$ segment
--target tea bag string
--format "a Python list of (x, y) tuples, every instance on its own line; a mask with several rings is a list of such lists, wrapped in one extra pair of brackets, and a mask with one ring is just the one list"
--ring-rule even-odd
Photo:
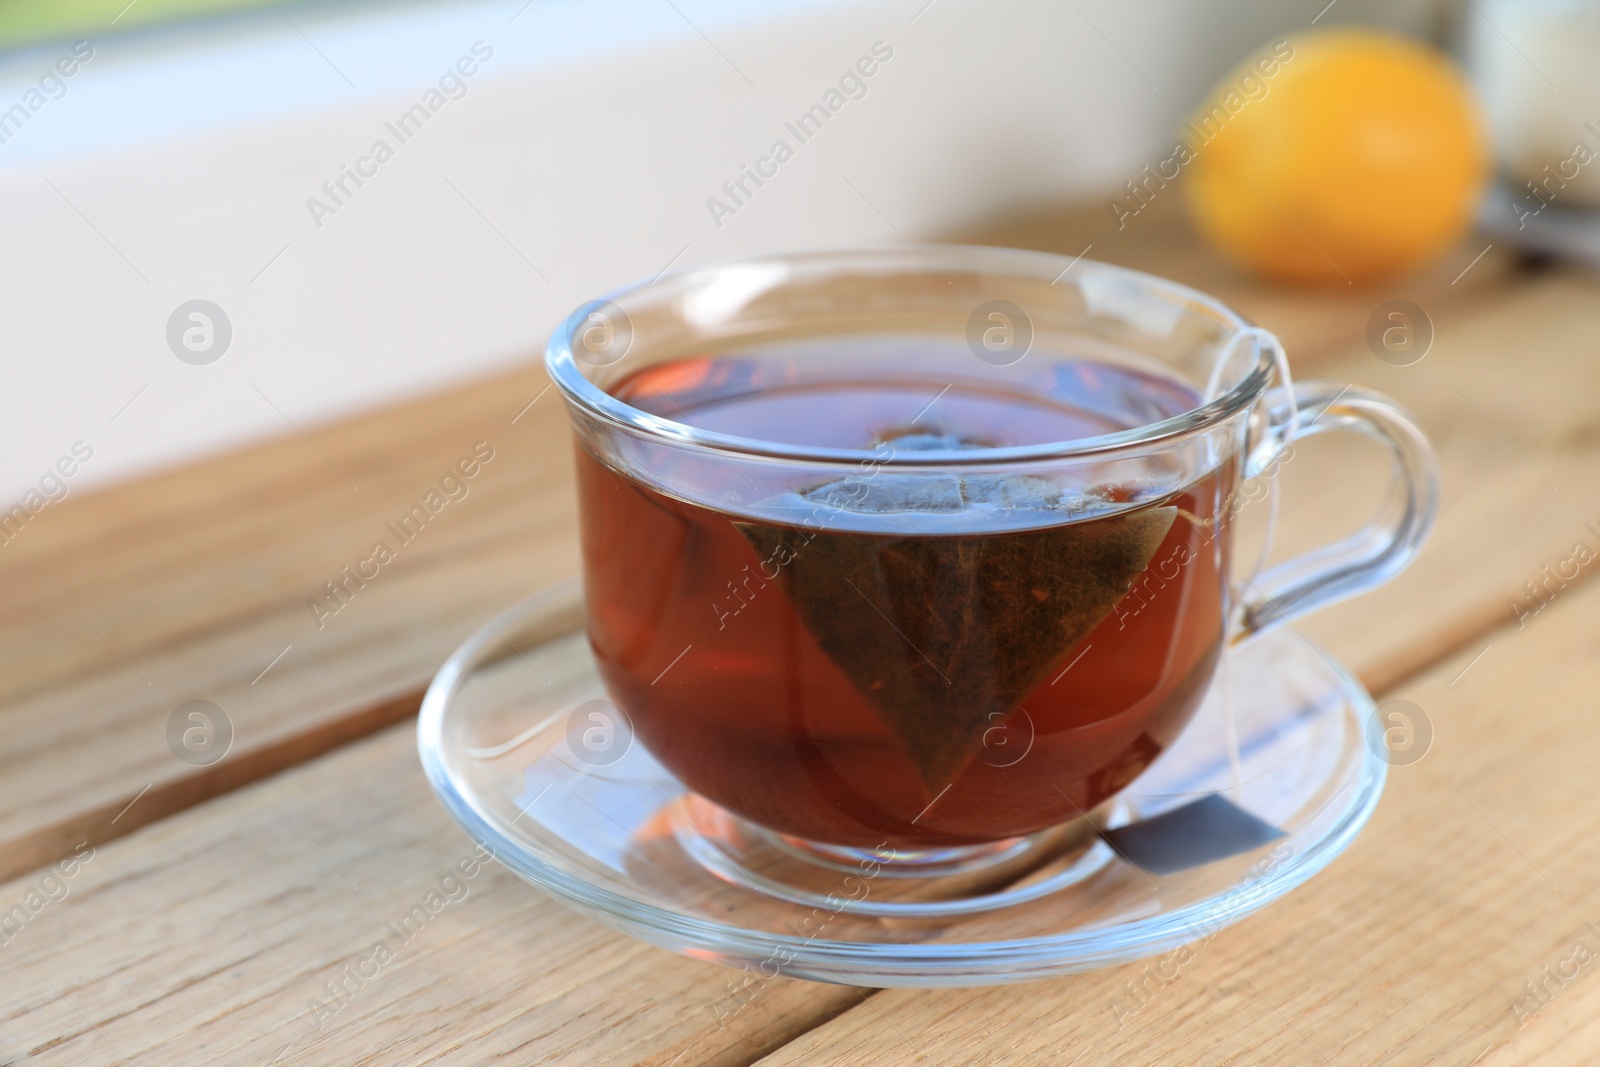
[(1214, 366), (1204, 394), (1204, 402), (1208, 403), (1218, 397), (1222, 382), (1222, 375), (1230, 364), (1235, 348), (1241, 339), (1250, 338), (1256, 340), (1257, 344), (1269, 350), (1272, 356), (1279, 384), (1283, 391), (1289, 407), (1289, 417), (1286, 421), (1286, 426), (1291, 434), (1295, 423), (1296, 407), (1290, 386), (1292, 381), (1286, 351), (1276, 336), (1262, 327), (1254, 326), (1244, 326), (1227, 342)]
[[(1285, 349), (1275, 335), (1261, 327), (1247, 326), (1234, 335), (1214, 368), (1205, 395), (1207, 402), (1215, 398), (1221, 385), (1221, 377), (1240, 338), (1252, 338), (1271, 352), (1280, 390), (1288, 406), (1280, 449), (1286, 449), (1292, 442), (1298, 423), (1298, 413)], [(1242, 769), (1231, 679), (1231, 642), (1224, 642), (1220, 675), (1222, 686), (1223, 717), (1230, 772), (1230, 791), (1237, 801), (1242, 794)], [(1267, 494), (1266, 533), (1247, 581), (1254, 578), (1265, 566), (1278, 516), (1279, 498), (1275, 491)], [(1220, 538), (1215, 547), (1220, 552)]]
[[(1227, 348), (1230, 355), (1239, 338), (1252, 337), (1271, 352), (1280, 391), (1288, 407), (1279, 452), (1287, 449), (1293, 442), (1298, 425), (1298, 411), (1293, 389), (1286, 351), (1274, 334), (1259, 327), (1251, 326), (1241, 330)], [(1279, 511), (1279, 497), (1274, 491), (1267, 494), (1267, 512), (1265, 533), (1256, 559), (1245, 580), (1252, 581), (1265, 566), (1275, 530)], [(1219, 360), (1206, 394), (1211, 397), (1218, 386), (1217, 379), (1229, 359)]]

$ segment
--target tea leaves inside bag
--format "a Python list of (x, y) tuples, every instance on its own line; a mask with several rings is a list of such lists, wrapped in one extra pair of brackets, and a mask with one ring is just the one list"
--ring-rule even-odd
[[(1045, 480), (1022, 475), (966, 477), (880, 473), (873, 477), (845, 478), (799, 494), (822, 520), (814, 526), (735, 523), (761, 558), (779, 565), (778, 581), (809, 632), (904, 746), (931, 797), (953, 781), (981, 749), (986, 731), (1002, 723), (1028, 693), (1105, 618), (1151, 561), (1179, 513), (1173, 506), (1145, 507), (1088, 518), (1108, 503), (1106, 495), (1065, 492)], [(1040, 525), (1040, 511), (1060, 516), (1060, 523)], [(923, 533), (933, 519), (941, 533)]]

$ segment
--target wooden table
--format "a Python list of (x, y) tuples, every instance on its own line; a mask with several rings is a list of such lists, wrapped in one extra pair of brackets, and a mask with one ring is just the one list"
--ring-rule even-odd
[[(1407, 404), (1440, 450), (1446, 494), (1438, 529), (1418, 564), (1388, 588), (1300, 623), (1381, 695), (1414, 701), (1433, 723), (1433, 747), (1419, 763), (1395, 767), (1377, 816), (1348, 853), (1303, 889), (1217, 937), (1120, 1027), (1112, 1002), (1143, 976), (1142, 964), (1014, 988), (884, 992), (774, 981), (724, 1028), (713, 1011), (734, 973), (635, 943), (560, 906), (493, 865), (370, 980), (351, 977), (356, 961), (471, 848), (430, 795), (415, 758), (412, 716), (430, 672), (487, 615), (576, 569), (575, 513), (565, 415), (535, 361), (510, 376), (45, 508), (0, 555), (0, 925), (0, 1063), (506, 1064), (1217, 1063), (1593, 1063), (1600, 1039), (1600, 804), (1592, 793), (1600, 761), (1595, 699), (1600, 681), (1600, 562), (1573, 562), (1576, 542), (1600, 550), (1600, 281), (1563, 268), (1531, 272), (1479, 239), (1420, 277), (1378, 289), (1294, 292), (1245, 281), (1202, 250), (1170, 208), (1151, 208), (1119, 232), (1101, 206), (1002, 222), (959, 238), (1088, 254), (1169, 275), (1219, 294), (1285, 339), (1299, 375), (1367, 383)], [(1377, 455), (1353, 439), (1320, 437), (1286, 467), (1280, 544), (1286, 553), (1355, 527), (1376, 504)], [(318, 619), (307, 603), (480, 441), (495, 451), (471, 487), (335, 615)], [(1363, 338), (1372, 309), (1393, 296), (1422, 304), (1437, 330), (1428, 357), (1407, 368), (1380, 363)], [(227, 757), (204, 767), (176, 760), (166, 741), (169, 719), (189, 699), (222, 707), (235, 734)]]

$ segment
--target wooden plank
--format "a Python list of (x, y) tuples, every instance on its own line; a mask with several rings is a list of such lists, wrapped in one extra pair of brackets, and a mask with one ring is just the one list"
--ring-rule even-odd
[[(1523, 1018), (1515, 1038), (1493, 1049), (1481, 1062), (1482, 1067), (1520, 1067), (1567, 1062), (1585, 1062), (1581, 1057), (1600, 1046), (1600, 982), (1576, 980), (1592, 968), (1592, 961), (1579, 964), (1575, 944), (1558, 944), (1538, 973), (1523, 980), (1534, 984), (1534, 995), (1521, 988), (1512, 993), (1517, 999), (1507, 1005), (1515, 1013), (1519, 1002), (1524, 1010), (1535, 1003), (1533, 996), (1547, 997), (1532, 1016)], [(1571, 980), (1545, 972), (1544, 967), (1578, 970)], [(1600, 951), (1600, 937), (1590, 935), (1584, 941), (1590, 951)], [(1596, 916), (1589, 921), (1600, 922), (1600, 909), (1592, 909)]]
[(129, 695), (101, 674), (13, 705), (15, 711), (41, 717), (32, 733), (35, 751), (7, 753), (5, 826), (13, 834), (0, 859), (10, 871), (31, 869), (84, 840), (103, 841), (413, 714), (428, 679), (456, 644), (520, 591), (555, 579), (562, 573), (525, 551), (501, 549), (418, 572), (371, 591), (371, 621), (358, 634), (331, 636), (290, 670), (250, 683), (271, 653), (258, 654), (262, 635), (274, 634), (279, 649), (296, 637), (301, 611), (279, 612), (242, 634), (230, 631), (157, 659), (147, 667), (156, 682), (215, 703), (232, 721), (234, 747), (220, 763), (200, 768), (179, 761), (169, 747), (167, 724), (184, 696)]
[[(33, 868), (85, 840), (102, 841), (408, 715), (434, 665), (487, 614), (576, 568), (575, 515), (565, 417), (540, 370), (525, 371), (246, 450), (128, 485), (51, 504), (0, 550), (0, 787), (0, 878)], [(1126, 232), (1102, 239), (1109, 215), (1100, 205), (994, 224), (972, 238), (1076, 253), (1094, 242), (1093, 255), (1167, 273), (1215, 289), (1290, 338), (1324, 339), (1302, 350), (1309, 360), (1335, 339), (1359, 336), (1373, 294), (1331, 297), (1263, 288), (1227, 271), (1196, 242), (1170, 198), (1139, 216)], [(320, 629), (306, 603), (347, 564), (353, 564), (478, 441), (488, 441), (497, 457), (374, 582)], [(164, 740), (167, 718), (191, 698), (213, 701), (233, 719), (237, 734), (226, 762), (197, 769), (172, 757)], [(1437, 314), (1467, 313), (1482, 291), (1506, 282), (1505, 265), (1491, 254), (1455, 289), (1453, 259), (1416, 280), (1406, 291), (1427, 294)], [(1467, 629), (1483, 620), (1467, 611)]]
[[(456, 643), (512, 600), (576, 570), (575, 510), (564, 412), (548, 395), (512, 425), (510, 420), (538, 393), (543, 375), (529, 373), (319, 433), (319, 443), (363, 488), (354, 490), (299, 437), (80, 500), (42, 513), (4, 552), (2, 581), (17, 594), (0, 612), (6, 695), (0, 714), (0, 877), (36, 867), (84, 840), (102, 841), (411, 714), (429, 677)], [(233, 747), (222, 762), (202, 768), (180, 761), (168, 747), (167, 720), (192, 698), (215, 702), (234, 723)], [(480, 442), (489, 441), (495, 456), (465, 483), (466, 497), (448, 504), (405, 546), (388, 528)], [(318, 619), (307, 602), (382, 539), (398, 554), (334, 616)]]
[(434, 801), (416, 761), (414, 731), (408, 723), (192, 809), (97, 850), (67, 878), (34, 873), (0, 887), (0, 909), (53, 895), (0, 946), (0, 1061), (79, 1065), (103, 1063), (414, 1064), (438, 1061), (745, 1064), (857, 999), (851, 991), (792, 981), (773, 983), (721, 1027), (716, 1010), (733, 972), (650, 948), (571, 913), (492, 862), (474, 870), (475, 848)]
[(1032, 211), (989, 221), (953, 238), (959, 242), (1029, 248), (1102, 260), (1175, 280), (1221, 299), (1257, 323), (1279, 335), (1293, 359), (1304, 364), (1363, 339), (1369, 320), (1379, 304), (1397, 298), (1412, 300), (1434, 315), (1470, 307), (1483, 293), (1502, 289), (1518, 275), (1517, 256), (1472, 235), (1425, 269), (1387, 282), (1312, 289), (1284, 286), (1257, 279), (1227, 263), (1199, 239), (1189, 223), (1178, 194), (1157, 198), (1136, 216), (1119, 223), (1106, 202)]
[[(1577, 941), (1600, 951), (1600, 916), (1593, 899), (1600, 862), (1600, 813), (1590, 794), (1600, 735), (1591, 728), (1592, 693), (1600, 683), (1600, 587), (1573, 592), (1520, 632), (1513, 623), (1492, 634), (1496, 654), (1477, 663), (1465, 652), (1395, 692), (1425, 710), (1436, 732), (1432, 748), (1419, 763), (1393, 768), (1387, 794), (1369, 827), (1346, 856), (1290, 897), (1182, 955), (1026, 986), (934, 992), (884, 991), (762, 1061), (763, 1067), (897, 1061), (933, 1064), (1072, 1062), (1133, 1064), (1310, 1063), (1477, 1063), (1591, 1063), (1594, 1006), (1600, 999), (1600, 965), (1578, 965)], [(1551, 972), (1572, 975), (1539, 1011), (1523, 983), (1539, 983)], [(1537, 1057), (1520, 1047), (1522, 1034), (1538, 1036)]]
[[(242, 624), (278, 606), (300, 606), (322, 582), (369, 549), (383, 526), (417, 502), (479, 440), (512, 452), (469, 487), (479, 499), (461, 511), (485, 509), (482, 497), (501, 498), (487, 509), (497, 516), (506, 510), (505, 498), (534, 490), (565, 500), (562, 466), (530, 463), (529, 458), (564, 445), (557, 405), (548, 396), (514, 426), (509, 422), (546, 381), (533, 369), (313, 432), (309, 439), (293, 435), (181, 469), (48, 506), (0, 551), (0, 581), (10, 593), (0, 605), (0, 632), (5, 638), (0, 666), (0, 698), (8, 700), (94, 669), (132, 670), (148, 656), (220, 628)], [(415, 552), (439, 552), (439, 540), (475, 536), (448, 510)], [(558, 485), (513, 485), (506, 469), (556, 478)]]

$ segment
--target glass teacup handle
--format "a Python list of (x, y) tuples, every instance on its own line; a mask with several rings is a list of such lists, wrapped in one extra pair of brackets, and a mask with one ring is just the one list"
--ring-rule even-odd
[(1271, 391), (1264, 400), (1268, 429), (1248, 452), (1244, 477), (1260, 476), (1281, 459), (1286, 449), (1303, 438), (1334, 430), (1356, 431), (1384, 444), (1392, 457), (1394, 478), (1385, 506), (1373, 520), (1353, 535), (1275, 565), (1241, 584), (1238, 639), (1249, 637), (1287, 620), (1382, 585), (1408, 566), (1430, 532), (1436, 516), (1439, 488), (1436, 458), (1430, 444), (1407, 415), (1391, 399), (1370, 390), (1331, 382), (1307, 381)]

